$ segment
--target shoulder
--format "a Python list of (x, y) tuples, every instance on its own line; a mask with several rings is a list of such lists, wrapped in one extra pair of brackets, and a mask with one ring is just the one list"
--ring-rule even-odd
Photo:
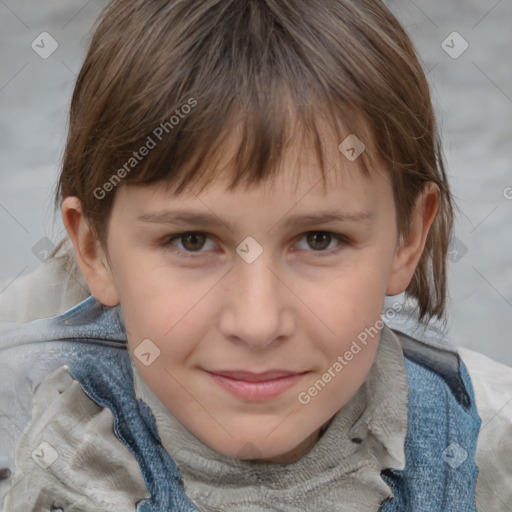
[(499, 363), (479, 353), (467, 349), (437, 346), (415, 339), (400, 332), (396, 332), (401, 342), (405, 358), (417, 369), (422, 368), (431, 372), (419, 371), (419, 378), (415, 379), (415, 385), (422, 389), (432, 383), (423, 381), (423, 375), (434, 372), (438, 378), (443, 380), (457, 400), (463, 407), (467, 405), (472, 389), (476, 408), (481, 421), (476, 444), (475, 461), (478, 468), (478, 475), (476, 485), (476, 503), (478, 511), (508, 512), (512, 497), (512, 403), (512, 368)]
[(0, 284), (0, 289), (4, 290), (0, 295), (0, 322), (27, 322), (35, 319), (44, 318), (60, 314), (83, 300), (90, 295), (88, 285), (77, 264), (72, 245), (68, 237), (59, 242), (50, 255), (46, 255), (47, 249), (42, 247), (35, 255), (47, 258), (29, 274), (13, 277)]
[(422, 369), (419, 382), (415, 385), (423, 385), (427, 387), (427, 393), (430, 385), (424, 381), (425, 375), (429, 375), (434, 376), (434, 380), (447, 386), (456, 400), (465, 410), (469, 410), (471, 403), (471, 399), (467, 387), (468, 383), (468, 379), (464, 377), (464, 373), (460, 365), (461, 358), (457, 351), (447, 345), (433, 344), (415, 338), (403, 332), (398, 331), (394, 331), (400, 341), (405, 359), (409, 362), (409, 365), (415, 367), (417, 370)]
[(18, 441), (15, 452), (15, 471), (5, 493), (4, 508), (12, 512), (30, 510), (34, 507), (47, 510), (57, 507), (65, 508), (72, 505), (83, 511), (102, 509), (107, 510), (135, 509), (137, 502), (149, 496), (137, 461), (130, 451), (115, 435), (113, 415), (110, 409), (99, 406), (86, 395), (78, 381), (72, 378), (67, 365), (63, 365), (45, 377), (34, 391), (32, 402), (32, 418)]
[(508, 511), (512, 498), (512, 368), (497, 362), (481, 354), (468, 349), (459, 348), (459, 353), (470, 375), (474, 390), (477, 407), (482, 421), (478, 441), (476, 459), (479, 470), (479, 474), (477, 490), (477, 503), (480, 510)]

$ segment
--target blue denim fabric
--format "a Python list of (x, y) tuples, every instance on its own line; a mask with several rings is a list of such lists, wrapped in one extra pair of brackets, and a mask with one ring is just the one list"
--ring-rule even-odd
[(37, 385), (49, 374), (63, 365), (82, 360), (83, 355), (92, 354), (96, 358), (115, 358), (119, 352), (126, 352), (126, 340), (123, 320), (118, 309), (113, 307), (106, 316), (105, 308), (91, 296), (61, 315), (24, 323), (10, 322), (0, 322), (0, 471), (0, 507), (10, 489), (13, 475), (16, 469), (15, 458), (15, 449), (32, 417), (32, 398)]
[(420, 512), (445, 511), (456, 512), (476, 511), (475, 490), (478, 471), (475, 461), (476, 447), (481, 421), (476, 408), (470, 377), (464, 364), (460, 360), (460, 373), (471, 402), (465, 408), (447, 387), (446, 382), (437, 375), (419, 364), (405, 358), (409, 386), (408, 421), (408, 431), (405, 444), (406, 466), (403, 471), (389, 470), (382, 475), (396, 497), (381, 507), (381, 512), (409, 511)]
[(158, 433), (155, 419), (149, 407), (142, 401), (136, 399), (133, 383), (133, 375), (127, 350), (122, 357), (98, 360), (93, 356), (87, 356), (70, 366), (69, 370), (71, 375), (80, 382), (88, 396), (99, 405), (110, 408), (114, 414), (114, 430), (118, 438), (129, 448), (139, 463), (144, 480), (152, 498), (138, 503), (137, 512), (165, 512), (170, 511), (197, 512), (198, 510), (185, 494), (181, 474), (175, 462), (163, 447)]
[[(161, 445), (154, 416), (145, 403), (136, 399), (133, 384), (133, 376), (127, 349), (123, 318), (119, 307), (111, 308), (103, 306), (91, 296), (62, 315), (29, 323), (22, 327), (0, 328), (1, 348), (39, 341), (56, 341), (64, 351), (59, 354), (58, 363), (68, 364), (71, 375), (80, 382), (86, 394), (96, 403), (113, 410), (115, 434), (128, 448), (137, 460), (151, 498), (137, 503), (137, 512), (187, 512), (198, 510), (184, 492), (182, 477), (176, 463)], [(426, 356), (419, 350), (415, 356), (413, 339), (413, 350), (404, 351), (409, 390), (408, 407), (408, 431), (405, 444), (406, 466), (403, 471), (388, 470), (381, 474), (393, 491), (395, 497), (382, 505), (381, 512), (413, 511), (418, 512), (435, 511), (468, 512), (475, 511), (475, 489), (478, 470), (475, 463), (476, 444), (480, 425), (470, 378), (464, 365), (457, 357), (457, 368), (445, 366), (443, 371), (435, 371), (438, 349), (432, 346)], [(54, 357), (51, 366), (56, 367), (58, 362)]]

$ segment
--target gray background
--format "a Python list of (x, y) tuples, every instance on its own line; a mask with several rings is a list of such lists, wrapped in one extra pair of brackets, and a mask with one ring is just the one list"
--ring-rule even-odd
[[(385, 2), (405, 26), (417, 48), (430, 81), (443, 138), (448, 172), (460, 211), (457, 222), (449, 275), (450, 297), (449, 308), (451, 339), (454, 344), (474, 349), (512, 366), (512, 133), (512, 0), (436, 0), (390, 0)], [(105, 2), (77, 0), (0, 0), (0, 232), (1, 236), (0, 267), (0, 293), (17, 277), (32, 272), (41, 261), (33, 254), (33, 247), (44, 247), (43, 237), (56, 244), (65, 233), (59, 214), (54, 216), (51, 204), (52, 194), (64, 147), (68, 111), (73, 85), (85, 54), (91, 28)], [(42, 32), (48, 32), (58, 43), (58, 48), (48, 59), (42, 59), (30, 46)], [(465, 39), (469, 48), (457, 58), (450, 56), (442, 46), (444, 40), (456, 53)]]

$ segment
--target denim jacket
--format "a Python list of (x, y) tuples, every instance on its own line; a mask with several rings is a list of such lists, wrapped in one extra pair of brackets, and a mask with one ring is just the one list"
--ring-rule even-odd
[[(146, 404), (135, 397), (123, 318), (119, 307), (107, 308), (91, 296), (63, 314), (22, 324), (4, 323), (0, 329), (2, 363), (2, 371), (11, 367), (11, 374), (4, 381), (0, 402), (3, 425), (8, 434), (0, 447), (0, 463), (5, 463), (5, 453), (12, 455), (13, 450), (31, 416), (31, 388), (51, 371), (65, 364), (88, 397), (99, 406), (108, 408), (113, 413), (116, 435), (137, 460), (147, 489), (148, 498), (137, 503), (135, 512), (180, 511), (198, 511), (186, 494), (178, 467), (161, 445), (154, 417)], [(381, 511), (385, 512), (406, 510), (421, 511), (445, 510), (466, 512), (475, 511), (475, 489), (478, 472), (475, 457), (480, 422), (470, 377), (465, 366), (455, 352), (428, 345), (397, 331), (402, 344), (409, 388), (408, 403), (408, 430), (405, 444), (406, 466), (403, 470), (387, 470), (381, 475), (393, 492), (394, 498), (382, 504)], [(20, 353), (20, 346), (30, 347), (30, 352)], [(39, 452), (45, 458), (44, 447)]]

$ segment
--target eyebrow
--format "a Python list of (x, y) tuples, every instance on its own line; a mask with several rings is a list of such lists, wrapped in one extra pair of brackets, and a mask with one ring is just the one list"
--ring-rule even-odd
[[(231, 229), (230, 225), (218, 216), (214, 214), (188, 210), (179, 210), (171, 211), (161, 210), (140, 215), (137, 219), (142, 222), (179, 225), (192, 225), (221, 228), (224, 227)], [(353, 212), (333, 210), (327, 210), (327, 211), (289, 216), (283, 223), (285, 227), (318, 225), (333, 222), (360, 222), (374, 219), (376, 217), (375, 212), (369, 211)]]

